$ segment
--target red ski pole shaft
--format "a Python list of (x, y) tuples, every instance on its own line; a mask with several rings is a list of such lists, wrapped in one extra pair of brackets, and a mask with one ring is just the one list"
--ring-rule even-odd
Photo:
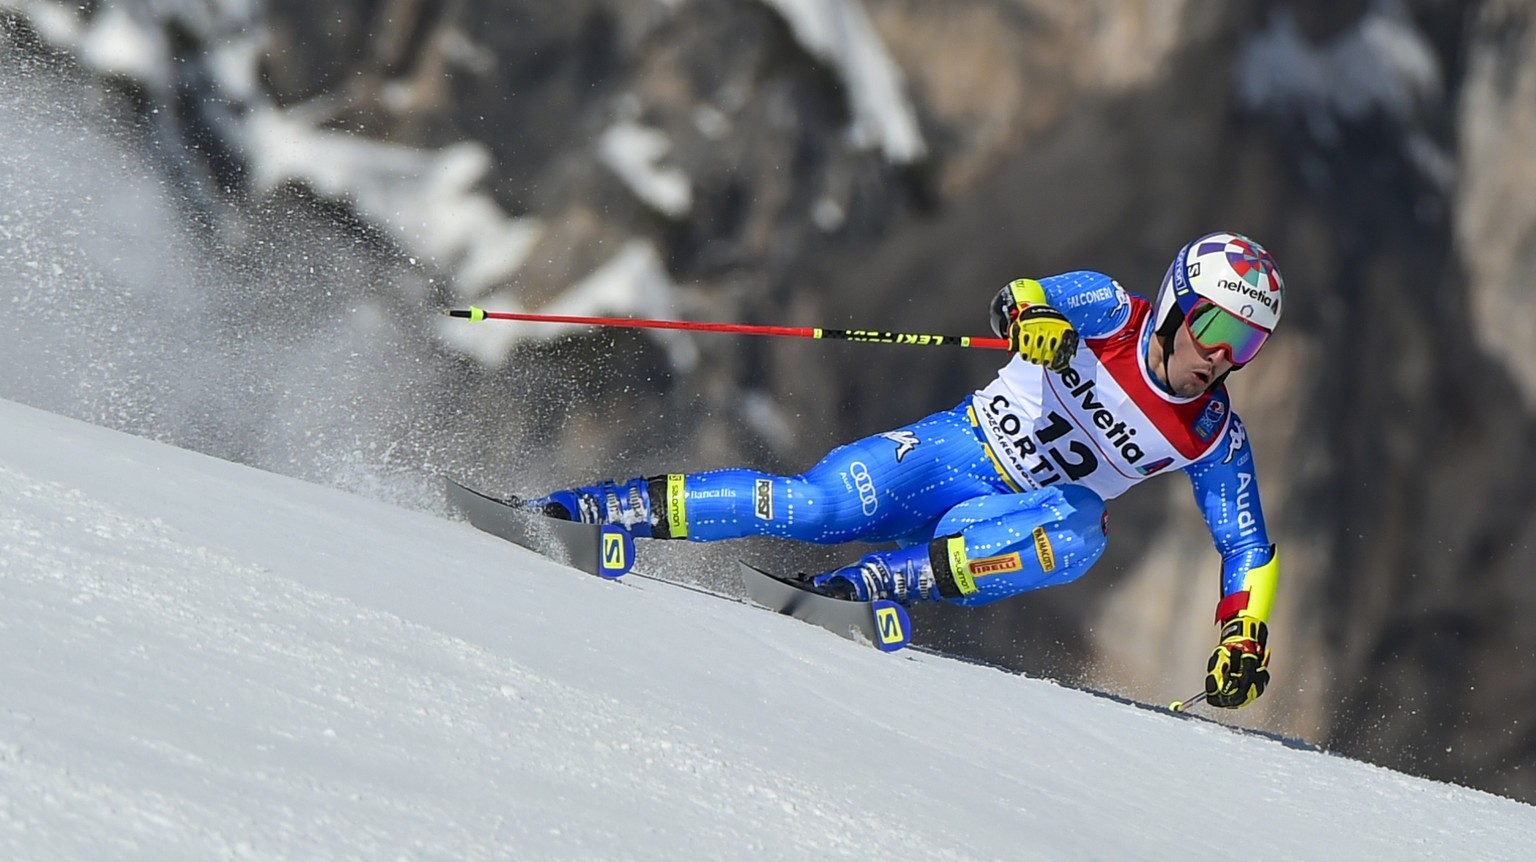
[(630, 318), (617, 318), (486, 311), (473, 306), (467, 309), (454, 309), (447, 312), (450, 317), (463, 318), (475, 322), (491, 319), (598, 326), (718, 332), (742, 334), (924, 346), (948, 346), (993, 349), (1009, 349), (1008, 339), (998, 338), (940, 335), (870, 330), (851, 330), (803, 327), (792, 327)]

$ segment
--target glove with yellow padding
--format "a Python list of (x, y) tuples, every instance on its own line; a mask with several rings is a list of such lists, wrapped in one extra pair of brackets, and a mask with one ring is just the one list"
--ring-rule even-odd
[(1247, 705), (1262, 695), (1270, 679), (1268, 667), (1269, 655), (1267, 648), (1268, 631), (1266, 622), (1244, 614), (1240, 614), (1222, 623), (1222, 640), (1209, 659), (1205, 684), (1206, 701), (1213, 706), (1236, 709)]
[(993, 331), (1000, 337), (1008, 337), (1011, 348), (1028, 362), (1044, 366), (1059, 373), (1068, 367), (1077, 349), (1078, 335), (1066, 317), (1048, 304), (1042, 285), (1034, 279), (1015, 279), (1001, 290), (992, 304), (991, 317)]

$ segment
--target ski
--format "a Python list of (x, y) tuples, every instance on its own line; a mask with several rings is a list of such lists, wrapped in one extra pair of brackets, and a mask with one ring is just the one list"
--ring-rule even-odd
[(910, 644), (911, 626), (909, 615), (903, 606), (887, 600), (864, 602), (834, 598), (807, 589), (801, 581), (769, 573), (743, 562), (738, 565), (739, 575), (751, 599), (762, 607), (821, 627), (846, 638), (865, 641), (883, 651), (891, 653)]
[[(601, 526), (560, 520), (525, 510), (518, 501), (491, 496), (444, 477), (443, 483), (449, 506), (466, 517), (473, 527), (587, 573), (613, 580), (633, 571), (636, 553), (634, 537), (620, 526)], [(897, 651), (910, 643), (911, 621), (904, 607), (889, 601), (861, 602), (838, 599), (807, 590), (800, 582), (756, 569), (745, 562), (739, 564), (739, 576), (752, 602), (768, 610), (794, 617), (850, 639), (866, 642), (885, 652)], [(663, 582), (727, 600), (740, 601), (730, 596), (634, 572), (636, 576)]]
[(618, 578), (632, 570), (635, 557), (634, 539), (630, 533), (615, 525), (600, 526), (553, 519), (523, 509), (516, 501), (497, 498), (469, 488), (445, 477), (444, 486), (449, 505), (468, 518), (470, 524), (476, 528), (585, 572), (606, 578)]

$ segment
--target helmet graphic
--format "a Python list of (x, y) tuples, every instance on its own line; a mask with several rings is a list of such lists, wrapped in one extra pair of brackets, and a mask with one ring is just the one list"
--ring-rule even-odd
[(1226, 347), (1235, 365), (1242, 366), (1256, 355), (1281, 317), (1285, 283), (1272, 256), (1257, 242), (1235, 233), (1219, 232), (1199, 237), (1183, 247), (1168, 270), (1154, 302), (1154, 318), (1160, 335), (1172, 335), (1179, 323), (1187, 323), (1195, 339), (1207, 348)]

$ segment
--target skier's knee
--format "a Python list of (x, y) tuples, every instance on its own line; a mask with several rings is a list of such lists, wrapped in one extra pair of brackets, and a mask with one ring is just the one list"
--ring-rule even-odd
[(939, 582), (945, 599), (965, 605), (984, 604), (1034, 589), (1070, 582), (1084, 575), (1102, 555), (1106, 547), (1107, 514), (1103, 500), (1091, 491), (1070, 486), (1015, 498), (990, 499), (972, 508), (994, 516), (986, 519), (963, 518), (964, 528), (936, 540), (942, 543), (944, 565), (939, 567)]

